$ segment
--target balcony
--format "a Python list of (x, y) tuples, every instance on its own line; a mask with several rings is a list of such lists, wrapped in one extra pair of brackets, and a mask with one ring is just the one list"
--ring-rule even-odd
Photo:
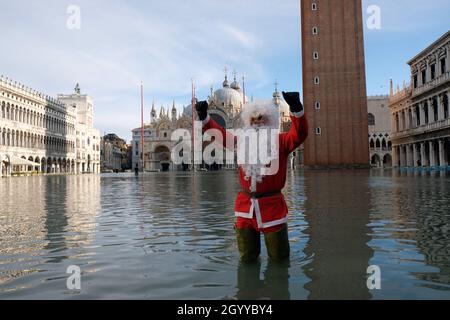
[(393, 133), (391, 135), (391, 139), (399, 139), (407, 137), (412, 136), (423, 134), (430, 132), (441, 130), (445, 129), (450, 128), (450, 118), (447, 119), (438, 121), (414, 128), (404, 130), (399, 132)]
[(420, 95), (432, 89), (444, 84), (445, 83), (450, 80), (450, 71), (447, 72), (439, 76), (433, 80), (428, 82), (425, 84), (413, 90), (412, 97), (415, 97)]

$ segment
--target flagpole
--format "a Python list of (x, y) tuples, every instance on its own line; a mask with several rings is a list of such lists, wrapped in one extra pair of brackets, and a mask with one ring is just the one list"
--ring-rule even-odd
[(195, 117), (196, 97), (196, 90), (194, 81), (192, 78), (192, 104), (191, 102), (192, 108), (192, 171), (195, 171)]
[(144, 164), (145, 166), (144, 159), (144, 107), (143, 86), (143, 82), (141, 82), (141, 148), (142, 156), (141, 154), (142, 168), (142, 172), (144, 172)]

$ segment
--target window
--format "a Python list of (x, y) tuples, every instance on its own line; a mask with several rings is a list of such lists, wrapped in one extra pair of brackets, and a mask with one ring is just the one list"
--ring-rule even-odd
[(422, 84), (425, 84), (426, 82), (426, 70), (422, 70), (422, 74), (421, 72), (422, 78)]
[(435, 79), (436, 75), (436, 65), (434, 64), (432, 65), (431, 66), (431, 80)]
[(445, 58), (443, 58), (440, 60), (441, 70), (441, 74), (444, 74), (446, 71), (446, 62)]
[(314, 84), (318, 85), (320, 82), (320, 81), (319, 77), (315, 77), (314, 80)]
[(413, 80), (414, 88), (417, 88), (418, 86), (418, 76), (416, 73), (413, 77)]
[(375, 116), (373, 114), (369, 113), (368, 116), (368, 125), (373, 125), (371, 126), (375, 125)]
[(319, 127), (318, 126), (315, 130), (316, 135), (321, 135), (321, 128)]
[(319, 58), (319, 54), (316, 50), (313, 54), (313, 58), (314, 60), (318, 60)]
[(312, 29), (312, 33), (313, 35), (317, 35), (318, 33), (318, 28), (317, 27), (313, 27)]
[(315, 109), (318, 110), (319, 110), (321, 106), (319, 101), (316, 101), (315, 104)]
[(312, 10), (315, 11), (317, 10), (317, 4), (316, 3), (312, 3)]

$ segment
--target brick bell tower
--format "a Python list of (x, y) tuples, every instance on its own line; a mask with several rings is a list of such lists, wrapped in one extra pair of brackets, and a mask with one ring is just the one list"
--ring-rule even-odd
[(304, 163), (306, 167), (315, 168), (319, 167), (334, 168), (369, 168), (368, 124), (363, 29), (361, 0), (301, 0), (302, 52), (303, 76), (303, 99), (310, 127), (309, 136), (305, 143)]

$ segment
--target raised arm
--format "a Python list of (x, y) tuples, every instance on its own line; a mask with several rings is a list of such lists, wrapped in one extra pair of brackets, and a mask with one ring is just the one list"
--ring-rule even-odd
[(224, 148), (227, 148), (227, 142), (228, 140), (230, 144), (228, 148), (233, 149), (235, 144), (235, 136), (224, 128), (220, 126), (217, 122), (212, 119), (208, 113), (208, 103), (205, 101), (201, 101), (196, 103), (196, 110), (200, 121), (202, 121), (202, 132), (203, 134), (210, 129), (214, 129), (219, 130), (222, 134), (222, 143)]
[(300, 100), (298, 92), (288, 92), (290, 93), (283, 92), (283, 97), (290, 107), (292, 125), (288, 133), (284, 133), (280, 135), (280, 147), (288, 153), (292, 152), (300, 146), (306, 139), (308, 135), (308, 126), (307, 119), (305, 115), (304, 108)]

